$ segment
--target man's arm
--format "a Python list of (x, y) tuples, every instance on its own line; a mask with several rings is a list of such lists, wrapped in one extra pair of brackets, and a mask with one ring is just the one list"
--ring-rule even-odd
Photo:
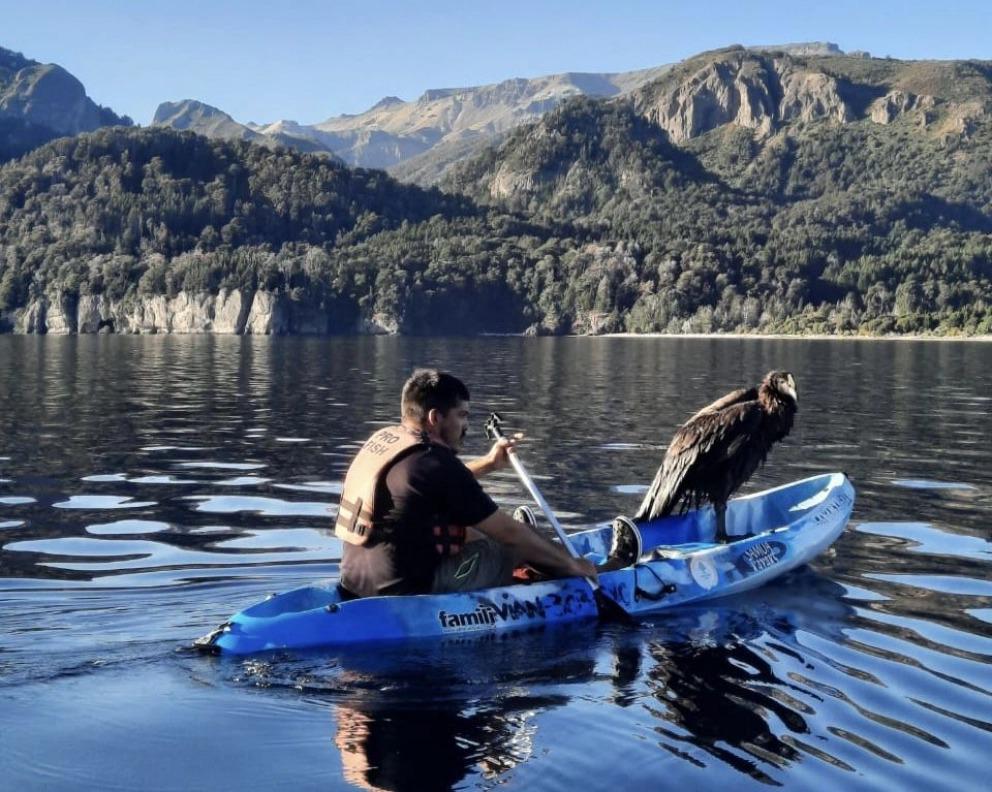
[[(518, 563), (530, 564), (556, 576), (578, 576), (597, 579), (595, 565), (583, 558), (573, 558), (564, 547), (549, 540), (525, 524), (514, 519), (498, 509), (469, 530), (469, 537), (477, 531), (510, 548)], [(510, 438), (501, 438), (496, 441), (487, 455), (471, 461), (465, 465), (476, 478), (510, 465), (510, 457), (516, 444), (524, 435), (517, 434)]]
[(517, 444), (523, 437), (523, 433), (518, 433), (511, 437), (502, 437), (497, 440), (486, 455), (465, 463), (467, 467), (477, 479), (489, 473), (510, 466), (510, 455)]
[(561, 545), (553, 543), (522, 522), (518, 522), (499, 509), (474, 527), (479, 531), (494, 540), (510, 548), (519, 563), (531, 564), (556, 576), (578, 576), (596, 579), (595, 565), (583, 558), (573, 558)]
[(496, 469), (491, 459), (491, 451), (490, 454), (467, 461), (465, 465), (477, 479)]

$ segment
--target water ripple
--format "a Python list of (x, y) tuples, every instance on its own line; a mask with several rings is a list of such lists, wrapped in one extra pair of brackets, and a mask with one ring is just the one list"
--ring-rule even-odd
[(328, 519), (336, 512), (336, 505), (317, 502), (294, 502), (265, 497), (245, 496), (188, 496), (188, 500), (199, 501), (195, 511), (214, 513), (223, 513), (227, 514), (242, 512), (253, 513), (266, 516), (310, 516)]
[(69, 500), (54, 503), (53, 507), (63, 509), (96, 510), (134, 509), (151, 507), (157, 505), (155, 501), (135, 501), (130, 497), (94, 495), (72, 495)]
[(136, 534), (144, 534), (161, 532), (169, 529), (169, 523), (148, 520), (122, 520), (109, 523), (86, 525), (86, 532), (97, 535)]
[(213, 462), (206, 461), (204, 462), (181, 462), (176, 466), (193, 469), (241, 470), (247, 471), (263, 469), (267, 465), (263, 463), (235, 463)]
[(992, 597), (992, 581), (962, 576), (895, 574), (871, 572), (865, 574), (865, 578), (895, 583), (899, 585), (943, 593), (982, 597)]

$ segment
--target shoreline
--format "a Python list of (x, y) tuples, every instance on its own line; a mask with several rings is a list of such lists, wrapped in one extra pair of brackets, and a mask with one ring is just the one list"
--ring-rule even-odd
[(571, 338), (594, 339), (681, 339), (704, 340), (784, 340), (807, 341), (894, 341), (961, 342), (992, 343), (992, 335), (944, 335), (922, 334), (884, 335), (749, 333), (633, 333), (629, 332), (590, 334), (573, 333), (532, 336), (527, 333), (477, 333), (464, 335), (357, 332), (341, 333), (271, 332), (264, 333), (228, 332), (213, 330), (198, 330), (151, 332), (25, 332), (0, 330), (0, 337), (49, 337), (64, 338), (105, 337), (193, 337), (212, 336), (254, 338), (371, 338), (375, 337), (402, 338)]
[(900, 335), (854, 335), (754, 333), (702, 333), (680, 334), (650, 333), (610, 333), (597, 336), (573, 336), (578, 337), (622, 338), (638, 338), (705, 339), (750, 340), (792, 340), (865, 341), (875, 342), (880, 341), (924, 341), (947, 342), (972, 342), (985, 343), (992, 342), (992, 335), (946, 336), (910, 334)]

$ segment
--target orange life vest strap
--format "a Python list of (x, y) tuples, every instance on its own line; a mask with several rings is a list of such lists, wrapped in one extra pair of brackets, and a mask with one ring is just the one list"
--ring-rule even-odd
[(465, 526), (443, 525), (435, 525), (433, 529), (434, 545), (435, 552), (442, 557), (453, 556), (461, 552), (466, 542), (467, 530)]

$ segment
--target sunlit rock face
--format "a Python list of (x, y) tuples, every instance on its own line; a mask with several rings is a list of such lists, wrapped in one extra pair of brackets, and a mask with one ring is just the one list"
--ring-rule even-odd
[(110, 333), (137, 334), (220, 334), (281, 335), (285, 334), (322, 335), (330, 333), (397, 334), (401, 329), (400, 319), (381, 312), (365, 319), (337, 304), (311, 299), (292, 299), (284, 293), (222, 289), (217, 292), (181, 292), (172, 297), (165, 295), (129, 296), (121, 300), (113, 300), (102, 294), (71, 295), (58, 292), (34, 299), (24, 306), (0, 315), (0, 329), (20, 334), (51, 334), (56, 335)]
[(732, 124), (754, 130), (760, 135), (768, 135), (784, 123), (796, 120), (807, 121), (823, 118), (844, 122), (852, 120), (854, 114), (842, 97), (836, 79), (820, 71), (805, 68), (801, 63), (790, 58), (776, 58), (760, 55), (741, 49), (714, 59), (700, 59), (698, 66), (689, 61), (679, 79), (666, 80), (654, 90), (645, 91), (636, 101), (641, 111), (666, 131), (673, 142), (682, 143), (725, 124)]
[(872, 121), (879, 124), (889, 124), (910, 112), (917, 111), (921, 118), (925, 120), (926, 113), (934, 109), (936, 103), (933, 96), (925, 95), (917, 95), (901, 90), (892, 90), (882, 97), (874, 101), (869, 108), (869, 115)]
[(831, 119), (838, 122), (847, 122), (853, 120), (854, 114), (841, 97), (836, 79), (820, 72), (812, 72), (794, 68), (779, 60), (775, 60), (776, 72), (779, 76), (782, 93), (778, 108), (777, 120), (785, 122), (794, 120), (809, 121), (821, 118)]
[(251, 306), (243, 332), (247, 334), (260, 335), (268, 335), (285, 333), (288, 325), (286, 314), (282, 303), (278, 296), (268, 292), (256, 292), (253, 298)]

